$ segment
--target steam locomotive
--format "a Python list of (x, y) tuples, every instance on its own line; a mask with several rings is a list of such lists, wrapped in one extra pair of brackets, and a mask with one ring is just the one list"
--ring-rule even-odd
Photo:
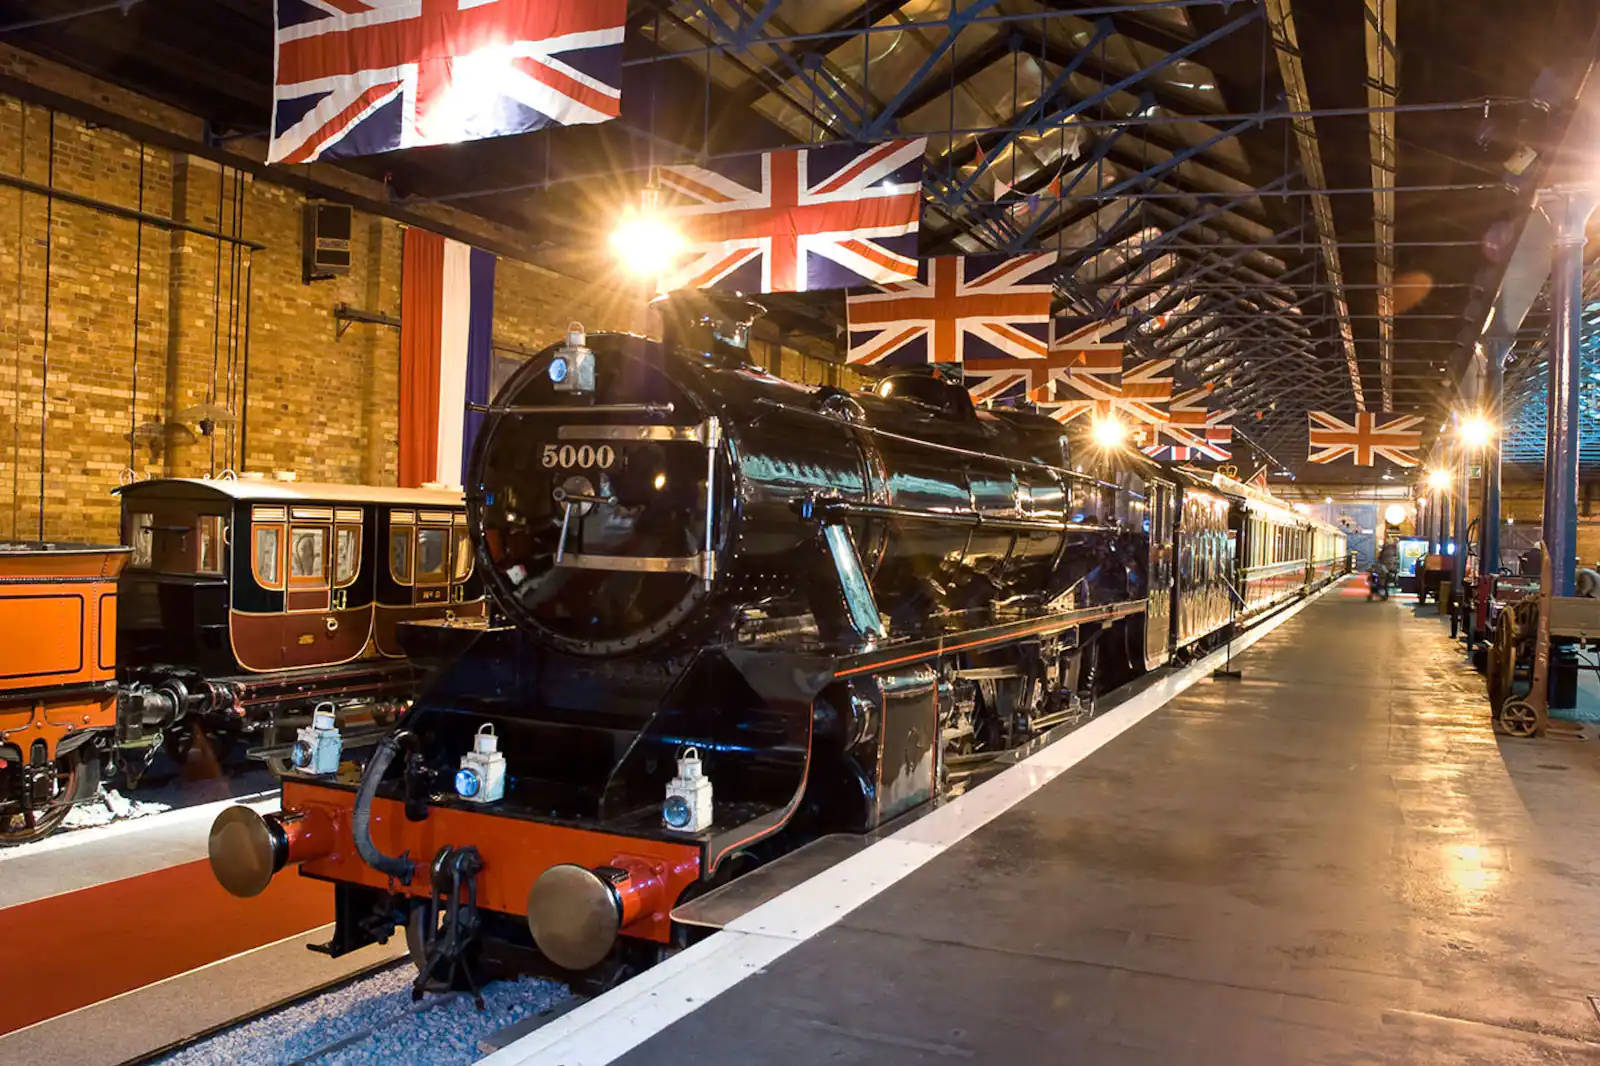
[[(383, 741), (357, 784), (331, 775), (289, 774), (277, 815), (230, 808), (211, 829), (211, 864), (221, 884), (242, 897), (260, 892), (285, 865), (336, 884), (336, 932), (322, 950), (338, 956), (403, 929), (419, 970), (416, 988), (474, 985), (486, 966), (596, 980), (670, 949), (684, 933), (674, 908), (821, 834), (871, 831), (911, 812), (1029, 739), (1092, 713), (1095, 695), (1146, 669), (1206, 648), (1244, 619), (1315, 587), (1344, 569), (1344, 537), (1237, 483), (1069, 438), (1053, 420), (1032, 412), (976, 409), (961, 385), (921, 371), (890, 374), (869, 394), (794, 385), (749, 364), (745, 349), (755, 308), (698, 298), (668, 305), (663, 340), (572, 331), (521, 369), (489, 407), (468, 474), (468, 524), (494, 612)], [(406, 639), (436, 640), (437, 626), (403, 626)]]
[(0, 631), (17, 635), (0, 646), (0, 846), (35, 841), (59, 827), (75, 802), (94, 796), (106, 771), (119, 770), (126, 785), (135, 785), (162, 751), (181, 761), (200, 734), (283, 772), (310, 755), (301, 738), (320, 707), (339, 729), (341, 751), (370, 749), (393, 723), (415, 692), (422, 670), (397, 642), (399, 624), (426, 619), (471, 619), (484, 613), (482, 585), (474, 570), (461, 494), (454, 492), (246, 479), (155, 479), (121, 487), (123, 547), (40, 543), (0, 545)]

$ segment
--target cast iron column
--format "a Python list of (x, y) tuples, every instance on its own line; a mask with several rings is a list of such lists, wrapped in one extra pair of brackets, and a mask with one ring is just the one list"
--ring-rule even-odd
[(1548, 361), (1547, 422), (1543, 538), (1551, 561), (1552, 595), (1571, 596), (1574, 591), (1579, 475), (1578, 457), (1580, 348), (1582, 319), (1582, 261), (1587, 221), (1595, 206), (1595, 193), (1585, 190), (1548, 190), (1540, 192), (1539, 205), (1556, 232), (1551, 284), (1552, 324)]
[(1501, 435), (1504, 430), (1503, 392), (1505, 363), (1512, 345), (1511, 339), (1485, 338), (1484, 349), (1486, 357), (1482, 400), (1483, 413), (1491, 425), (1491, 434), (1483, 449), (1481, 491), (1482, 499), (1479, 542), (1480, 572), (1485, 578), (1498, 572), (1500, 564), (1501, 512)]
[(1454, 594), (1458, 599), (1462, 598), (1466, 572), (1466, 544), (1468, 529), (1468, 506), (1470, 486), (1470, 463), (1472, 448), (1464, 441), (1458, 441), (1459, 463), (1458, 476), (1455, 480), (1455, 489), (1457, 496), (1454, 515), (1454, 527), (1453, 536), (1455, 544), (1452, 569)]

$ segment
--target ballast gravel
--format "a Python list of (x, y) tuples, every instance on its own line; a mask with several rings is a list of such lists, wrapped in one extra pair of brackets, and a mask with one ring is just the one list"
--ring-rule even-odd
[(549, 1008), (571, 996), (565, 985), (529, 979), (492, 982), (484, 987), (485, 1011), (477, 1011), (468, 994), (428, 995), (419, 1003), (412, 1002), (410, 989), (415, 970), (408, 964), (403, 964), (211, 1036), (162, 1060), (162, 1066), (209, 1066), (226, 1062), (235, 1066), (290, 1066), (301, 1063), (318, 1066), (404, 1066), (464, 1066), (482, 1057), (478, 1043), (489, 1034)]

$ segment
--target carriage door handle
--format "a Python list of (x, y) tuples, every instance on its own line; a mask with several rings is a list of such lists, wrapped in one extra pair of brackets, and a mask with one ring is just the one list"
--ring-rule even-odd
[(338, 619), (330, 615), (325, 617), (324, 622), (329, 635), (334, 634), (338, 629), (340, 624)]

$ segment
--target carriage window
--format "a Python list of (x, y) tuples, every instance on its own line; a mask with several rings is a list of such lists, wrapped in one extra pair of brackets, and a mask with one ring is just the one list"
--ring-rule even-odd
[(323, 528), (307, 528), (297, 527), (292, 530), (291, 545), (290, 578), (317, 581), (323, 579), (326, 573), (326, 547), (327, 531)]
[(259, 585), (268, 588), (276, 588), (281, 586), (280, 556), (281, 526), (256, 526), (253, 531), (254, 543), (253, 555), (255, 576)]
[(358, 573), (360, 561), (360, 529), (341, 525), (337, 530), (335, 536), (335, 584), (341, 586), (348, 585), (354, 581)]
[(221, 552), (223, 529), (223, 518), (218, 515), (201, 515), (199, 519), (198, 572), (209, 574), (221, 573)]
[(153, 516), (149, 513), (130, 513), (128, 529), (128, 543), (132, 550), (131, 554), (130, 565), (136, 567), (150, 567), (152, 560), (153, 530), (152, 532)]
[(391, 529), (389, 539), (389, 560), (392, 579), (398, 584), (409, 585), (412, 580), (411, 556), (412, 536), (412, 529), (408, 526)]
[(439, 582), (445, 580), (448, 551), (447, 548), (449, 531), (445, 529), (432, 529), (424, 528), (417, 531), (417, 553), (416, 574), (418, 582)]
[(465, 531), (457, 529), (454, 534), (455, 549), (452, 581), (459, 582), (466, 580), (472, 570), (472, 550), (470, 541)]

